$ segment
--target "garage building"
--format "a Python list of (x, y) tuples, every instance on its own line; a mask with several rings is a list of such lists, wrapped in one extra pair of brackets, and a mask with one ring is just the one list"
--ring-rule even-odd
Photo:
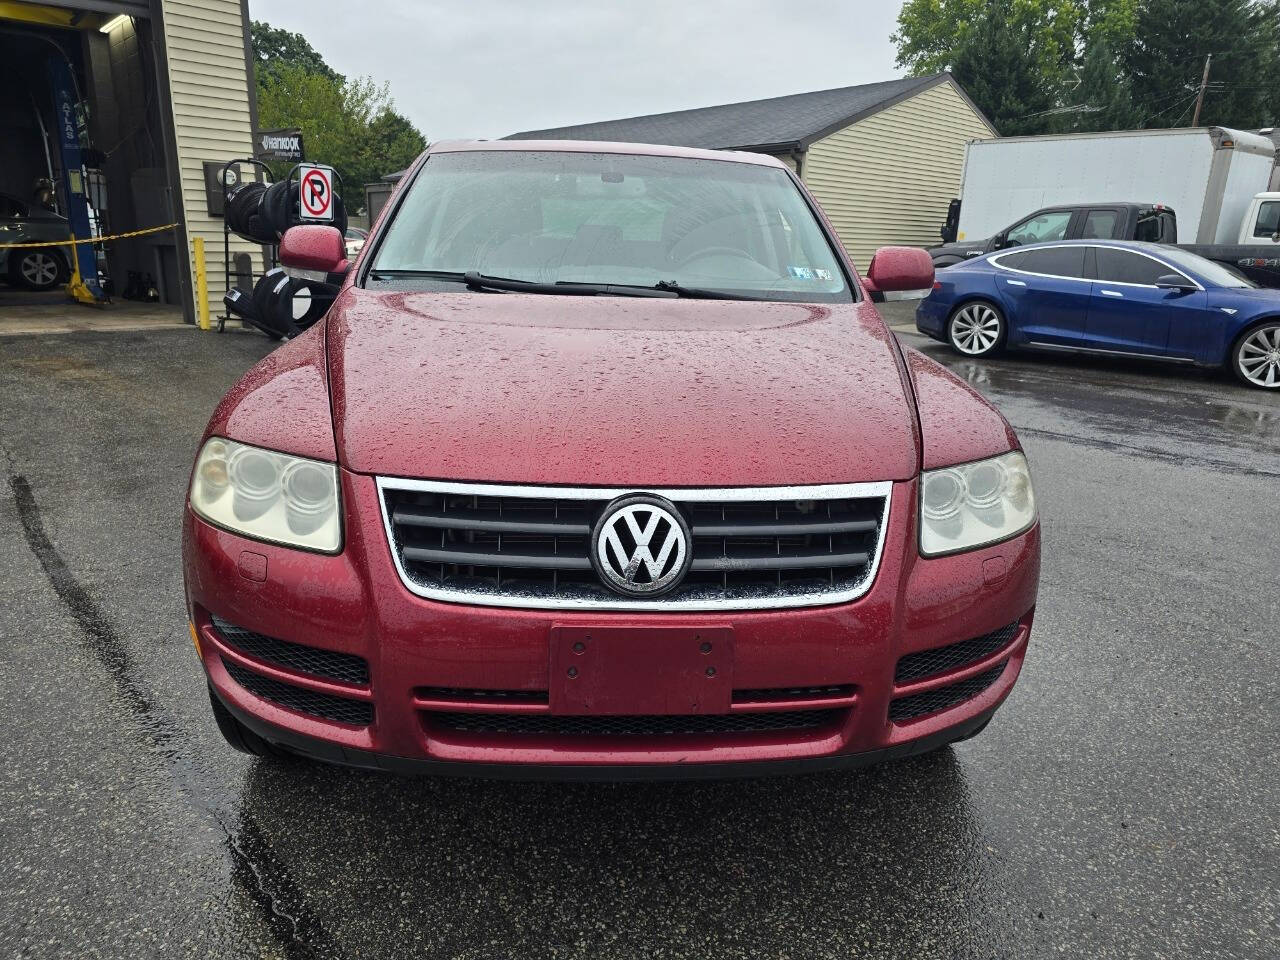
[[(26, 230), (38, 232), (36, 221), (64, 220), (62, 228), (79, 236), (107, 236), (175, 222), (174, 230), (82, 248), (76, 257), (86, 281), (106, 278), (118, 301), (136, 279), (191, 323), (196, 320), (194, 239), (204, 237), (210, 316), (220, 312), (224, 283), (222, 220), (210, 207), (209, 180), (217, 181), (216, 165), (252, 155), (256, 122), (247, 0), (48, 0), (38, 3), (0, 1), (0, 238), (0, 242)], [(230, 251), (241, 271), (261, 271), (262, 249), (233, 236)], [(6, 269), (0, 303), (32, 303), (30, 285)], [(73, 265), (67, 247), (58, 247), (60, 283)], [(57, 287), (47, 294), (51, 305), (63, 299)]]
[(936, 245), (950, 199), (958, 197), (967, 141), (997, 137), (997, 131), (949, 73), (938, 74), (725, 105), (518, 133), (507, 139), (568, 139), (652, 143), (704, 148), (742, 150), (775, 155), (795, 170), (825, 210), (858, 268), (865, 270), (875, 249), (886, 244)]

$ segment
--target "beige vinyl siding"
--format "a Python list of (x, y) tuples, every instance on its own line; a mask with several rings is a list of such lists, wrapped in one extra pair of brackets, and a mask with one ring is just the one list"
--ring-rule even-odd
[(865, 271), (876, 248), (896, 244), (924, 247), (941, 243), (939, 232), (950, 200), (959, 194), (967, 141), (994, 137), (995, 132), (960, 94), (949, 79), (812, 144), (803, 162), (803, 180), (826, 212), (859, 271)]
[[(203, 236), (211, 318), (224, 311), (222, 301), (225, 292), (223, 250), (223, 221), (207, 213), (203, 164), (205, 160), (222, 162), (252, 155), (252, 130), (240, 0), (162, 0), (163, 21), (175, 135), (182, 188), (182, 201), (189, 245), (196, 236)], [(255, 273), (261, 272), (261, 247), (232, 235), (230, 252), (251, 254)], [(187, 252), (193, 263), (193, 297), (195, 292), (194, 245)]]

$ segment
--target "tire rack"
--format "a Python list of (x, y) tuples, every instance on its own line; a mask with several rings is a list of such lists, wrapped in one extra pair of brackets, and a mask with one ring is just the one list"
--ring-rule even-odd
[[(228, 190), (226, 174), (233, 165), (248, 164), (260, 173), (265, 173), (267, 185), (274, 182), (272, 172), (266, 163), (255, 158), (242, 158), (229, 160), (222, 168), (220, 177), (223, 205), (222, 213), (224, 248), (224, 291), (231, 291), (230, 274), (230, 251), (229, 244), (230, 232), (227, 220), (227, 204)], [(278, 244), (264, 245), (269, 252), (269, 265), (266, 270), (273, 269), (277, 262)], [(225, 325), (229, 318), (225, 310), (219, 314), (217, 328), (220, 333), (225, 331)], [(252, 293), (252, 286), (248, 292)]]

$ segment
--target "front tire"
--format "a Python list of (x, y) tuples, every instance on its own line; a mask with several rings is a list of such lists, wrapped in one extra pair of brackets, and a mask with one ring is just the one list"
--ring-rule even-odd
[(209, 688), (209, 697), (216, 724), (228, 744), (238, 751), (249, 755), (272, 760), (280, 760), (289, 756), (283, 750), (260, 737), (237, 720), (220, 700), (210, 683)]
[(965, 356), (976, 358), (991, 356), (1002, 350), (1007, 336), (1007, 323), (1001, 311), (991, 303), (984, 301), (974, 301), (961, 305), (949, 318), (946, 329), (948, 342), (955, 351)]
[(1229, 364), (1236, 376), (1248, 386), (1269, 390), (1280, 390), (1280, 319), (1271, 319), (1247, 330), (1238, 338), (1232, 348)]
[(14, 252), (20, 255), (10, 257), (9, 268), (9, 278), (11, 282), (31, 290), (42, 291), (51, 289), (66, 281), (68, 271), (65, 263), (59, 255), (51, 250), (40, 248)]

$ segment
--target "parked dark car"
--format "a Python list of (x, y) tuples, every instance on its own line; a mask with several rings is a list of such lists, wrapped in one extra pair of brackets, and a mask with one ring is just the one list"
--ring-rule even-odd
[(1202, 366), (1224, 366), (1253, 388), (1280, 389), (1280, 291), (1260, 288), (1224, 266), (1176, 247), (1144, 243), (1066, 241), (985, 255), (938, 273), (932, 293), (917, 307), (917, 329), (967, 356), (984, 357), (1011, 346), (1147, 357)]
[[(957, 241), (928, 249), (936, 268), (948, 267), (974, 257), (1012, 247), (1044, 242), (1053, 242), (1076, 239), (1095, 240), (1132, 240), (1157, 243), (1175, 243), (1177, 238), (1176, 214), (1171, 208), (1152, 203), (1094, 203), (1042, 208), (986, 239)], [(948, 224), (958, 215), (958, 207), (948, 213)]]
[[(0, 273), (10, 284), (34, 290), (47, 290), (66, 282), (69, 275), (69, 265), (64, 248), (50, 247), (38, 247), (29, 249), (0, 249)], [(6, 194), (0, 194), (0, 243), (7, 244), (65, 240), (70, 237), (68, 222), (64, 217), (36, 205), (30, 204)]]

